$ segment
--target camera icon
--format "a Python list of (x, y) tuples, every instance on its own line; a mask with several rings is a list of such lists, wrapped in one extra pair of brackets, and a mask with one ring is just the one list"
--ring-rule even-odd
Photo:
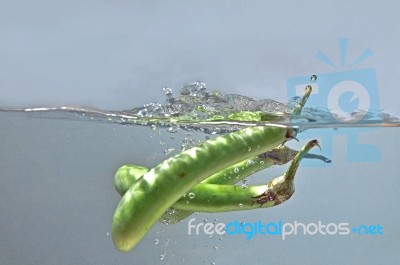
[[(317, 80), (310, 82), (310, 76), (295, 77), (287, 79), (287, 93), (289, 98), (303, 95), (306, 86), (311, 85), (313, 90), (306, 104), (306, 108), (313, 108), (312, 113), (317, 114), (315, 118), (318, 124), (318, 114), (322, 114), (340, 128), (334, 129), (335, 125), (331, 126), (326, 126), (329, 128), (307, 130), (299, 135), (299, 139), (305, 140), (314, 138), (318, 138), (323, 148), (324, 155), (332, 158), (334, 148), (343, 154), (343, 147), (347, 155), (347, 161), (352, 162), (376, 162), (380, 161), (380, 152), (378, 148), (371, 144), (361, 142), (359, 136), (364, 134), (369, 131), (376, 130), (378, 128), (363, 128), (357, 127), (357, 124), (366, 124), (370, 114), (379, 112), (379, 99), (376, 74), (375, 70), (371, 68), (365, 69), (319, 74)], [(333, 140), (337, 135), (346, 136), (346, 146), (334, 146)], [(329, 166), (329, 164), (322, 164), (309, 158), (303, 165), (320, 167), (323, 166)], [(379, 121), (380, 117), (375, 116), (374, 119)]]

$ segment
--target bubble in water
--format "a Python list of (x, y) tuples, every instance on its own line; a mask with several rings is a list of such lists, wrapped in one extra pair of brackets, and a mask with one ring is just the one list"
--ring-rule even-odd
[(166, 213), (171, 215), (176, 213), (177, 212), (178, 212), (176, 209), (172, 208), (168, 208), (166, 211)]
[(172, 153), (175, 149), (173, 148), (167, 148), (169, 149), (164, 149), (164, 155), (166, 155), (166, 156)]
[(175, 125), (170, 125), (172, 126), (168, 127), (167, 132), (171, 133), (175, 133), (179, 130), (179, 126)]
[(241, 181), (244, 183), (241, 185), (242, 189), (247, 189), (248, 187), (248, 180), (245, 179)]
[(249, 159), (246, 163), (246, 165), (247, 167), (254, 164), (255, 162), (251, 159)]
[(190, 199), (194, 199), (195, 197), (195, 193), (191, 192), (188, 194), (188, 196)]

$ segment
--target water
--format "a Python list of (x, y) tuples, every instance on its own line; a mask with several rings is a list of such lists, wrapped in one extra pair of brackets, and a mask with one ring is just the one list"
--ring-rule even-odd
[[(336, 257), (336, 263), (365, 263), (365, 253), (376, 253), (367, 260), (373, 264), (383, 260), (394, 260), (399, 238), (397, 205), (400, 201), (397, 154), (400, 147), (398, 129), (399, 121), (395, 115), (357, 112), (345, 119), (363, 115), (363, 122), (352, 123), (338, 123), (327, 111), (308, 108), (293, 121), (288, 114), (291, 105), (268, 100), (255, 100), (239, 95), (223, 95), (209, 91), (199, 82), (187, 87), (176, 97), (166, 88), (167, 103), (154, 103), (127, 111), (104, 111), (78, 107), (11, 109), (0, 111), (1, 154), (0, 219), (1, 239), (0, 255), (4, 264), (13, 263), (28, 264), (21, 254), (28, 255), (30, 264), (62, 264), (66, 260), (79, 264), (188, 264), (195, 255), (206, 264), (228, 264), (239, 245), (243, 251), (240, 255), (235, 255), (234, 264), (243, 264), (260, 254), (272, 264), (284, 259), (288, 263), (296, 262), (306, 264), (311, 260), (324, 260), (324, 256)], [(331, 128), (354, 126), (379, 128), (360, 132), (358, 141), (374, 145), (380, 152), (380, 160), (375, 162), (348, 162), (347, 134), (334, 135), (330, 166), (320, 161), (319, 166), (300, 167), (296, 181), (296, 192), (290, 200), (278, 207), (243, 212), (193, 215), (197, 222), (233, 222), (269, 222), (273, 221), (313, 223), (333, 223), (348, 222), (353, 225), (383, 225), (384, 235), (353, 235), (345, 236), (303, 235), (293, 236), (283, 240), (274, 236), (256, 236), (249, 241), (241, 236), (228, 236), (188, 235), (188, 221), (172, 225), (157, 224), (133, 251), (124, 255), (114, 249), (110, 235), (112, 215), (120, 198), (113, 188), (113, 175), (119, 166), (126, 163), (135, 163), (151, 167), (168, 157), (210, 137), (244, 127), (266, 123), (297, 127), (303, 130), (302, 134), (317, 138), (325, 132), (336, 132)], [(262, 110), (272, 115), (270, 120), (259, 122), (227, 119), (231, 114), (242, 110), (255, 111)], [(256, 185), (284, 172), (286, 166), (277, 166), (250, 177), (246, 185)], [(299, 137), (300, 143), (289, 142), (296, 149), (306, 142)], [(326, 155), (327, 148), (322, 144), (322, 150), (314, 153)], [(203, 122), (217, 115), (220, 119)], [(341, 256), (335, 255), (340, 250)]]
[[(269, 99), (257, 100), (245, 96), (232, 94), (222, 94), (217, 91), (208, 91), (204, 82), (195, 82), (180, 89), (179, 96), (174, 97), (172, 89), (167, 87), (163, 88), (166, 98), (166, 104), (153, 102), (129, 110), (115, 111), (109, 111), (78, 106), (43, 107), (15, 109), (0, 108), (0, 112), (24, 112), (29, 113), (30, 117), (57, 119), (68, 119), (129, 125), (161, 126), (168, 127), (168, 132), (175, 132), (179, 128), (190, 130), (196, 130), (213, 134), (230, 132), (250, 126), (265, 125), (287, 126), (297, 128), (301, 131), (308, 129), (319, 128), (359, 127), (400, 127), (400, 121), (399, 117), (377, 111), (358, 110), (350, 113), (346, 116), (339, 116), (326, 109), (318, 109), (310, 107), (305, 107), (300, 115), (290, 113), (300, 101), (299, 97), (292, 98), (288, 103), (282, 103)], [(261, 115), (250, 115), (254, 113), (261, 113)]]

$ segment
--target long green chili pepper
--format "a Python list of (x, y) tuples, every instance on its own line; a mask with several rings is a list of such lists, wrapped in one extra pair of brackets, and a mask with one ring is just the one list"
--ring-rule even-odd
[[(195, 207), (204, 207), (197, 211), (209, 211), (210, 207), (214, 207), (213, 211), (224, 211), (226, 208), (215, 201), (218, 206), (214, 206), (207, 204), (207, 206), (201, 206), (195, 201), (203, 201), (207, 200), (199, 197), (192, 203), (192, 196), (207, 194), (205, 190), (209, 188), (209, 194), (218, 189), (213, 185), (201, 185), (204, 184), (220, 184), (221, 190), (227, 190), (231, 189), (230, 184), (234, 184), (252, 174), (276, 164), (282, 165), (292, 160), (298, 152), (286, 146), (282, 145), (272, 150), (234, 165), (217, 173), (198, 184), (188, 192), (188, 196), (183, 197), (169, 210), (161, 216), (160, 221), (164, 223), (172, 224), (182, 220), (193, 214), (193, 211), (183, 209), (192, 208), (191, 205), (197, 204)], [(115, 176), (115, 185), (117, 190), (122, 196), (136, 180), (140, 178), (148, 169), (139, 165), (128, 164), (119, 168)], [(313, 154), (311, 155), (303, 152), (302, 158), (314, 158), (329, 162), (330, 160), (322, 156)], [(183, 206), (179, 204), (183, 201), (190, 203)], [(241, 197), (237, 197), (236, 201), (242, 201)], [(254, 186), (249, 189), (258, 190)], [(233, 200), (230, 205), (235, 205)], [(241, 207), (243, 203), (237, 204)], [(223, 183), (226, 187), (221, 186)]]
[[(265, 169), (277, 164), (282, 165), (292, 160), (298, 152), (284, 145), (280, 145), (272, 150), (250, 158), (226, 168), (202, 181), (202, 183), (215, 184), (223, 184), (227, 185), (234, 184), (257, 172)], [(114, 184), (116, 189), (121, 196), (123, 196), (133, 183), (137, 181), (142, 175), (151, 169), (138, 165), (132, 164), (125, 164), (118, 169), (114, 178)]]
[[(260, 155), (253, 157), (229, 167), (221, 171), (202, 181), (202, 183), (215, 184), (223, 184), (227, 185), (234, 184), (259, 171), (270, 167), (276, 164), (284, 164), (290, 161), (298, 152), (281, 144), (280, 146), (273, 149)], [(115, 175), (114, 184), (121, 197), (128, 190), (130, 186), (140, 178), (148, 169), (142, 166), (130, 164), (120, 166)], [(176, 223), (190, 216), (193, 212), (180, 209), (179, 210), (172, 208), (168, 210), (161, 216), (160, 221), (164, 223), (171, 224)]]
[(192, 148), (164, 161), (154, 168), (144, 174), (139, 180), (134, 183), (124, 195), (118, 205), (113, 218), (112, 233), (113, 242), (118, 249), (127, 252), (135, 246), (164, 212), (194, 186), (210, 176), (232, 165), (259, 154), (270, 150), (284, 141), (295, 137), (295, 130), (284, 127), (274, 127), (258, 126), (248, 128), (215, 138), (205, 142), (196, 147)]
[[(223, 170), (202, 181), (202, 183), (215, 184), (222, 184), (229, 185), (234, 184), (259, 171), (270, 167), (276, 164), (282, 165), (293, 159), (298, 152), (284, 145), (280, 145), (272, 150), (238, 163)], [(148, 169), (142, 166), (130, 164), (120, 166), (115, 175), (114, 182), (116, 189), (121, 196), (128, 190), (130, 186), (140, 178)], [(178, 210), (172, 208), (163, 214), (160, 219), (161, 222), (171, 224), (178, 222), (190, 216), (193, 212), (180, 209)]]
[[(290, 198), (294, 191), (294, 176), (301, 160), (313, 146), (318, 145), (318, 141), (314, 140), (305, 145), (299, 152), (293, 150), (291, 154), (296, 153), (296, 156), (291, 157), (288, 161), (293, 160), (286, 173), (282, 176), (272, 179), (267, 185), (255, 186), (250, 186), (244, 189), (238, 186), (215, 184), (210, 184), (207, 182), (210, 178), (195, 186), (175, 203), (173, 207), (181, 211), (186, 211), (190, 213), (194, 211), (201, 212), (218, 212), (246, 210), (262, 207), (264, 208), (274, 206), (283, 202)], [(131, 178), (134, 182), (135, 176), (128, 176), (130, 171), (124, 171), (128, 174), (123, 178)], [(132, 169), (136, 166), (129, 165)], [(116, 176), (120, 177), (121, 173)], [(256, 201), (260, 201), (259, 205)], [(143, 167), (138, 166), (139, 169)], [(267, 200), (261, 202), (261, 200)]]

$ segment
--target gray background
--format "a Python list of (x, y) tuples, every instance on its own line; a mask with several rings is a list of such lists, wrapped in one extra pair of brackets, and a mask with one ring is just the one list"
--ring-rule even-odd
[[(130, 1), (126, 0), (104, 1), (23, 1), (0, 1), (0, 107), (42, 106), (72, 104), (107, 109), (126, 109), (152, 101), (164, 102), (162, 87), (169, 86), (176, 90), (190, 82), (199, 80), (222, 92), (286, 101), (286, 78), (338, 71), (314, 58), (316, 51), (320, 50), (339, 63), (338, 38), (345, 37), (349, 39), (348, 55), (351, 62), (367, 47), (375, 54), (358, 66), (376, 68), (381, 109), (394, 114), (399, 112), (397, 90), (400, 79), (398, 68), (400, 57), (399, 4), (395, 1), (299, 1)], [(339, 264), (399, 264), (400, 258), (398, 252), (400, 233), (398, 225), (399, 185), (396, 151), (400, 147), (398, 129), (384, 129), (366, 133), (358, 138), (380, 148), (382, 161), (378, 163), (350, 163), (346, 161), (346, 140), (344, 136), (334, 138), (333, 165), (329, 168), (301, 168), (296, 184), (297, 191), (293, 198), (283, 205), (271, 209), (237, 213), (195, 215), (199, 222), (205, 218), (209, 221), (228, 222), (235, 220), (254, 222), (261, 220), (265, 222), (281, 220), (285, 222), (348, 222), (355, 225), (382, 224), (385, 233), (381, 236), (296, 236), (284, 241), (273, 237), (257, 237), (248, 241), (241, 237), (224, 236), (214, 237), (187, 235), (187, 223), (172, 226), (156, 225), (135, 250), (125, 255), (114, 249), (109, 235), (112, 215), (119, 198), (113, 188), (112, 177), (119, 165), (130, 162), (151, 166), (164, 159), (163, 148), (179, 147), (179, 138), (187, 133), (175, 134), (175, 142), (170, 139), (171, 134), (146, 128), (57, 120), (33, 119), (26, 115), (1, 113), (0, 118), (0, 264), (187, 264), (265, 264)], [(260, 183), (269, 177), (280, 174), (285, 169), (277, 167), (256, 177)]]

